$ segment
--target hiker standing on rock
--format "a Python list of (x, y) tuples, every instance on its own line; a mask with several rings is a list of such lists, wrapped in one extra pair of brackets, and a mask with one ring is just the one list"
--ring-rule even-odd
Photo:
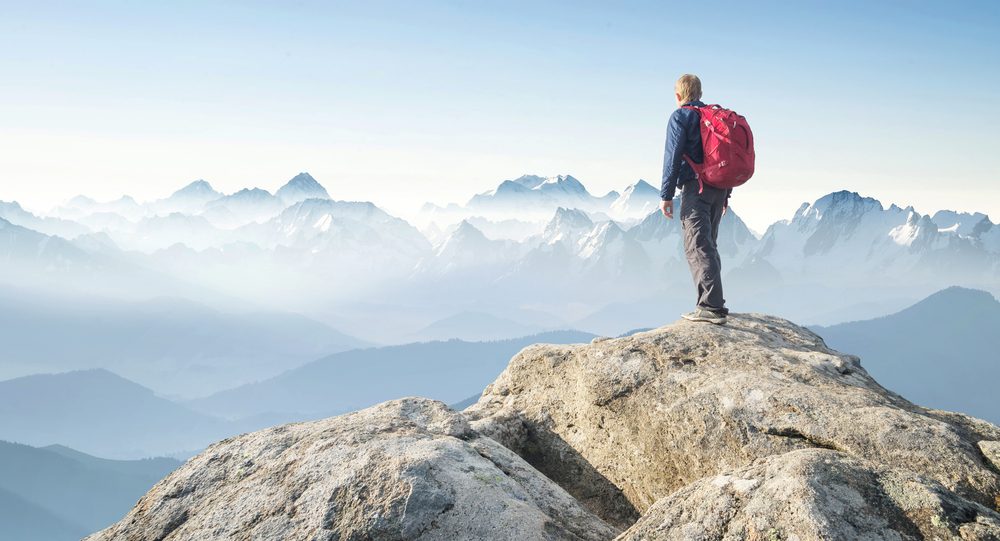
[(708, 106), (701, 101), (702, 91), (700, 78), (687, 73), (680, 77), (675, 86), (675, 96), (678, 107), (668, 121), (661, 189), (661, 211), (668, 220), (673, 218), (673, 200), (677, 187), (681, 190), (680, 217), (684, 238), (684, 248), (698, 296), (695, 310), (682, 316), (689, 320), (724, 324), (729, 310), (725, 306), (721, 276), (721, 262), (717, 246), (717, 241), (721, 219), (726, 212), (733, 187), (743, 184), (753, 173), (754, 155), (752, 135), (745, 119), (734, 112), (715, 105)]

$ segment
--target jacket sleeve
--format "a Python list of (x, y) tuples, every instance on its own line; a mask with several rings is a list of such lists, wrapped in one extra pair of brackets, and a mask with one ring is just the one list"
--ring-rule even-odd
[(680, 113), (681, 109), (677, 109), (671, 116), (668, 122), (665, 147), (662, 179), (660, 195), (662, 200), (671, 200), (674, 196), (683, 158), (685, 132)]

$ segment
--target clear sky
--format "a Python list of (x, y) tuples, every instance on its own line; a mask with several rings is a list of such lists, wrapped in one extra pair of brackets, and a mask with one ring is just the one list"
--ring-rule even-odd
[(127, 193), (141, 200), (159, 198), (200, 177), (226, 193), (252, 185), (273, 190), (300, 171), (310, 171), (337, 198), (370, 200), (396, 211), (419, 203), (459, 201), (523, 173), (575, 175), (597, 194), (621, 188), (641, 177), (659, 185), (665, 121), (674, 106), (671, 86), (681, 72), (702, 77), (706, 101), (721, 103), (746, 115), (756, 135), (758, 166), (753, 181), (734, 195), (733, 206), (759, 232), (773, 220), (789, 217), (800, 203), (843, 188), (928, 212), (943, 208), (984, 211), (1000, 221), (1000, 2), (704, 2), (700, 3), (551, 1), (174, 1), (0, 2), (0, 200), (17, 200), (40, 211), (81, 192), (103, 201)]

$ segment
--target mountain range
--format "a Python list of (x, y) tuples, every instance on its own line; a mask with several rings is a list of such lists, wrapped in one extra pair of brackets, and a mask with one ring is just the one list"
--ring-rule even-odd
[(533, 211), (539, 212), (544, 216), (555, 206), (569, 206), (590, 211), (603, 210), (618, 199), (620, 194), (614, 191), (600, 197), (592, 195), (579, 180), (570, 175), (561, 175), (546, 178), (534, 175), (524, 175), (516, 179), (503, 181), (496, 188), (473, 196), (465, 206), (470, 209), (481, 212), (504, 214), (517, 214), (522, 216)]
[[(572, 175), (517, 177), (470, 198), (465, 204), (428, 205), (406, 219), (391, 215), (370, 202), (337, 201), (310, 175), (301, 172), (274, 193), (255, 187), (224, 195), (198, 180), (164, 199), (143, 203), (127, 197), (101, 204), (81, 195), (55, 210), (51, 216), (36, 216), (12, 202), (0, 206), (0, 223), (6, 239), (0, 254), (13, 263), (0, 270), (0, 282), (70, 293), (85, 291), (132, 299), (166, 295), (192, 298), (224, 310), (239, 302), (263, 310), (294, 311), (371, 342), (401, 343), (435, 322), (471, 312), (529, 325), (517, 315), (524, 310), (548, 314), (549, 323), (536, 328), (577, 328), (609, 335), (656, 322), (641, 318), (617, 325), (602, 314), (649, 311), (642, 307), (657, 299), (673, 312), (691, 305), (693, 297), (678, 224), (659, 215), (657, 188), (641, 180), (604, 195), (593, 195)], [(731, 208), (723, 220), (719, 241), (728, 296), (736, 302), (733, 309), (764, 311), (821, 325), (881, 315), (954, 284), (1000, 293), (1000, 227), (983, 214), (940, 211), (931, 216), (844, 190), (802, 205), (790, 219), (774, 223), (758, 238)], [(584, 328), (576, 323), (588, 321), (601, 326)]]
[[(464, 205), (428, 206), (406, 219), (391, 215), (370, 202), (337, 201), (308, 173), (299, 173), (273, 194), (257, 187), (223, 195), (201, 179), (162, 199), (141, 204), (128, 196), (104, 204), (80, 195), (47, 216), (34, 215), (12, 201), (0, 206), (5, 241), (0, 254), (13, 263), (0, 270), (0, 283), (24, 284), (55, 291), (76, 287), (129, 299), (163, 295), (193, 298), (220, 308), (246, 302), (261, 309), (300, 312), (343, 331), (375, 342), (402, 342), (436, 321), (474, 312), (524, 325), (520, 311), (548, 313), (551, 322), (535, 328), (582, 328), (577, 322), (601, 322), (587, 331), (611, 334), (656, 322), (643, 319), (615, 326), (600, 314), (633, 309), (638, 315), (653, 298), (672, 308), (692, 302), (678, 223), (658, 215), (659, 190), (643, 180), (596, 197), (575, 177), (524, 175), (474, 196)], [(931, 216), (842, 190), (801, 206), (791, 219), (772, 224), (759, 238), (743, 223), (735, 207), (724, 217), (719, 239), (728, 294), (740, 304), (735, 309), (766, 311), (821, 325), (884, 314), (952, 284), (999, 292), (1000, 228), (983, 214), (941, 211)]]

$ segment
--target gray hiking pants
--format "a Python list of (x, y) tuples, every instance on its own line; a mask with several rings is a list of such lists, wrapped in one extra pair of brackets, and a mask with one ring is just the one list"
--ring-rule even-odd
[(717, 241), (723, 208), (726, 203), (727, 190), (720, 189), (705, 185), (702, 193), (698, 194), (699, 186), (697, 181), (691, 181), (682, 186), (681, 191), (680, 218), (684, 236), (684, 245), (685, 253), (697, 291), (697, 307), (718, 312), (727, 313), (721, 279), (721, 262), (717, 247)]

